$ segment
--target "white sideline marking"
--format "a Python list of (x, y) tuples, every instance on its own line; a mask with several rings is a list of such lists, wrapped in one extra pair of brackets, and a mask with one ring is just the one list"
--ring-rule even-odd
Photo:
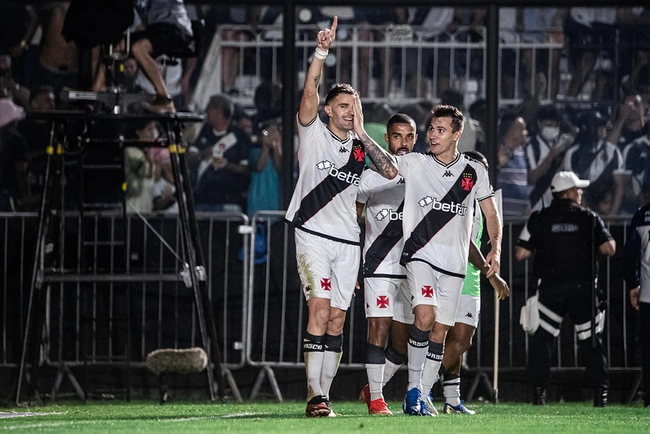
[[(14, 425), (0, 426), (0, 430), (4, 430), (39, 429), (66, 426), (89, 425), (95, 425), (99, 424), (110, 425), (117, 421), (105, 420), (83, 420), (81, 421), (67, 421), (45, 422), (26, 425)], [(255, 416), (264, 416), (268, 414), (266, 413), (241, 412), (219, 416), (190, 417), (171, 419), (152, 419), (151, 422), (183, 422), (199, 420), (224, 418), (225, 419)], [(59, 414), (64, 414), (62, 413), (0, 413), (0, 417), (10, 418), (11, 417), (36, 416)], [(127, 419), (118, 419), (122, 421)]]
[(56, 412), (47, 413), (43, 412), (0, 412), (0, 419), (12, 418), (32, 416), (38, 416), (58, 414), (62, 414), (64, 413)]

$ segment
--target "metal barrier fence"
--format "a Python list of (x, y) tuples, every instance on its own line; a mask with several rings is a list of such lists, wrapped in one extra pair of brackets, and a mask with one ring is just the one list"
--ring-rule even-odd
[[(323, 79), (323, 89), (336, 82), (349, 82), (359, 91), (365, 102), (389, 101), (393, 105), (404, 105), (426, 99), (438, 99), (442, 88), (450, 87), (464, 92), (467, 104), (479, 97), (484, 97), (486, 81), (486, 55), (485, 28), (461, 28), (452, 35), (445, 30), (404, 25), (372, 26), (339, 24), (337, 41), (330, 51)], [(222, 59), (224, 50), (235, 50), (238, 63), (236, 73), (234, 100), (244, 106), (250, 106), (255, 89), (262, 81), (280, 82), (282, 75), (282, 28), (277, 26), (244, 26), (220, 25), (213, 36), (190, 107), (200, 110), (204, 107), (210, 95), (229, 91), (224, 82)], [(562, 29), (552, 28), (508, 33), (508, 38), (499, 44), (500, 58), (504, 59), (500, 69), (501, 96), (500, 105), (518, 103), (532, 91), (538, 73), (544, 73), (548, 86), (540, 96), (543, 101), (556, 98), (551, 92), (564, 92), (568, 86), (570, 76), (563, 48)], [(297, 87), (301, 87), (314, 48), (316, 31), (313, 26), (297, 25), (296, 32)], [(511, 88), (505, 88), (501, 75), (510, 77)], [(584, 97), (590, 97), (590, 88), (585, 86)]]
[[(45, 365), (59, 368), (59, 374), (71, 375), (67, 367), (85, 367), (92, 365), (123, 367), (143, 367), (148, 353), (159, 348), (185, 348), (202, 345), (197, 319), (193, 291), (184, 284), (181, 275), (183, 264), (178, 260), (181, 247), (179, 220), (173, 215), (147, 216), (147, 222), (129, 214), (125, 222), (119, 213), (86, 213), (82, 217), (77, 213), (66, 214), (63, 233), (45, 249), (51, 254), (66, 245), (65, 263), (56, 265), (57, 269), (79, 274), (91, 272), (126, 275), (161, 275), (160, 281), (130, 282), (126, 279), (111, 281), (110, 277), (98, 282), (60, 282), (51, 284), (47, 296), (41, 362)], [(249, 218), (239, 213), (196, 213), (208, 277), (208, 287), (217, 324), (222, 363), (234, 394), (239, 398), (239, 392), (228, 370), (244, 366), (245, 299), (248, 270), (247, 256), (248, 234), (238, 232), (240, 227), (246, 227)], [(36, 231), (39, 218), (34, 214), (0, 214), (0, 236), (3, 242), (2, 259), (1, 320), (2, 331), (0, 367), (15, 367), (20, 359), (28, 300), (30, 293)], [(178, 279), (164, 279), (163, 275), (177, 274)]]
[[(250, 222), (243, 214), (197, 213), (212, 300), (219, 330), (223, 366), (229, 370), (249, 366), (261, 369), (250, 398), (255, 397), (264, 378), (269, 377), (278, 400), (283, 398), (273, 372), (275, 368), (303, 368), (301, 345), (307, 318), (307, 312), (296, 269), (292, 230), (283, 219), (284, 211), (258, 212)], [(88, 365), (123, 366), (127, 361), (134, 366), (142, 366), (148, 352), (161, 347), (184, 348), (200, 344), (191, 292), (179, 281), (133, 283), (107, 282), (54, 284), (49, 292), (43, 362), (61, 368)], [(88, 214), (83, 227), (90, 228), (83, 243), (79, 233), (79, 216), (66, 217), (66, 230), (62, 241), (78, 249), (61, 268), (72, 269), (80, 264), (79, 255), (85, 255), (89, 265), (113, 272), (124, 272), (116, 265), (128, 250), (128, 273), (180, 273), (181, 268), (173, 252), (179, 247), (177, 220), (172, 217), (154, 216), (149, 220), (153, 228), (169, 242), (168, 248), (138, 217), (129, 215), (125, 226), (118, 215)], [(29, 291), (37, 218), (35, 214), (0, 214), (0, 235), (2, 239), (0, 289), (1, 314), (0, 368), (14, 368), (19, 360)], [(604, 336), (612, 370), (637, 370), (635, 338), (638, 326), (637, 315), (631, 310), (622, 276), (622, 252), (630, 219), (618, 218), (606, 222), (618, 245), (618, 254), (603, 261), (599, 278), (601, 288), (605, 291), (608, 309)], [(527, 297), (536, 290), (528, 262), (515, 262), (512, 248), (525, 221), (512, 220), (505, 223), (502, 262), (502, 274), (512, 287), (512, 296), (500, 305), (499, 367), (502, 371), (523, 369), (527, 362), (528, 337), (519, 326), (519, 312)], [(487, 282), (483, 282), (481, 323), (465, 362), (475, 370), (491, 370), (493, 366), (494, 294)], [(344, 329), (345, 339), (341, 369), (364, 369), (366, 332), (362, 293), (358, 293), (351, 305)], [(553, 366), (555, 370), (574, 369), (582, 366), (577, 354), (577, 338), (567, 319), (558, 340)], [(125, 245), (116, 242), (124, 232)], [(59, 248), (55, 240), (51, 249)]]

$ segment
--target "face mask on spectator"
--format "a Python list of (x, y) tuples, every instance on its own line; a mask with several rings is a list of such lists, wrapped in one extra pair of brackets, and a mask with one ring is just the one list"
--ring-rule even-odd
[(558, 137), (560, 129), (557, 127), (544, 126), (541, 131), (540, 134), (545, 140), (549, 142), (554, 140)]

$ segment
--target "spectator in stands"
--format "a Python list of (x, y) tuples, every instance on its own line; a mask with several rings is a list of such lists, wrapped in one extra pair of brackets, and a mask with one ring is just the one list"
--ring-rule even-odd
[(193, 146), (197, 149), (200, 160), (197, 170), (197, 179), (194, 192), (197, 211), (228, 211), (241, 212), (245, 210), (246, 204), (246, 195), (250, 178), (250, 169), (248, 165), (248, 159), (250, 147), (250, 137), (231, 123), (234, 109), (232, 101), (226, 95), (212, 95), (206, 107), (207, 120)]
[(620, 213), (631, 214), (639, 207), (650, 201), (650, 126), (647, 122), (645, 128), (647, 134), (636, 139), (626, 148), (624, 153), (625, 169), (630, 172), (631, 180), (631, 188), (627, 189), (623, 205)]
[(156, 96), (153, 102), (146, 108), (158, 112), (175, 112), (175, 106), (164, 79), (155, 58), (167, 52), (186, 49), (193, 43), (193, 33), (191, 23), (182, 0), (137, 0), (135, 6), (143, 26), (142, 30), (132, 33), (131, 38), (131, 52), (141, 69), (154, 87)]
[(26, 139), (16, 130), (16, 122), (23, 117), (23, 109), (15, 104), (9, 97), (2, 97), (0, 101), (0, 212), (16, 211), (21, 209), (22, 201), (29, 197), (27, 169), (28, 165)]
[(625, 148), (634, 140), (644, 135), (645, 116), (647, 108), (647, 102), (644, 101), (638, 90), (630, 90), (625, 95), (618, 106), (615, 120), (612, 122), (612, 126), (607, 135), (607, 140), (611, 143), (615, 144), (620, 151), (624, 152)]
[[(125, 194), (127, 202), (127, 212), (133, 212), (148, 213), (153, 210), (153, 193), (155, 181), (153, 173), (154, 163), (152, 156), (155, 153), (149, 152), (149, 147), (141, 144), (135, 146), (127, 146), (124, 151), (125, 152), (124, 163), (126, 190)], [(144, 142), (155, 142), (159, 135), (159, 132), (155, 121), (145, 120), (133, 126), (132, 138)]]
[(528, 178), (528, 172), (524, 147), (528, 140), (528, 133), (524, 119), (512, 112), (506, 112), (501, 116), (499, 126), (499, 135), (497, 188), (502, 189), (503, 199), (503, 217), (522, 217), (527, 216), (530, 210)]
[(528, 184), (532, 187), (530, 202), (533, 210), (538, 210), (551, 204), (552, 197), (550, 187), (551, 181), (556, 172), (561, 169), (566, 150), (573, 144), (574, 137), (569, 134), (561, 135), (560, 123), (561, 119), (559, 112), (553, 105), (544, 105), (537, 110), (535, 133), (526, 148), (526, 155), (528, 167)]
[(10, 55), (6, 54), (0, 56), (0, 97), (10, 97), (14, 102), (22, 107), (27, 107), (29, 103), (29, 90), (26, 86), (22, 86), (15, 81), (12, 74), (12, 59)]
[(593, 70), (597, 65), (596, 78), (596, 87), (592, 96), (596, 100), (600, 100), (611, 88), (612, 62), (614, 58), (613, 53), (615, 45), (616, 15), (616, 8), (579, 7), (581, 8), (570, 8), (563, 25), (570, 70), (572, 74), (566, 96), (575, 97), (579, 95)]
[(62, 35), (62, 31), (65, 17), (71, 2), (48, 2), (39, 9), (39, 14), (42, 31), (41, 45), (38, 63), (33, 74), (31, 86), (33, 88), (42, 85), (48, 85), (53, 87), (55, 96), (58, 98), (63, 87), (78, 88), (79, 84), (79, 52), (77, 46), (74, 42), (67, 42)]
[[(524, 86), (524, 94), (531, 95), (541, 99), (555, 99), (559, 91), (560, 75), (560, 62), (562, 50), (558, 49), (538, 48), (534, 49), (524, 47), (521, 51), (521, 58), (519, 63)], [(562, 24), (567, 11), (563, 8), (544, 8), (522, 7), (517, 11), (522, 14), (523, 27), (520, 37), (522, 42), (535, 44), (558, 43), (563, 41)], [(531, 69), (535, 64), (535, 71)]]
[(35, 7), (31, 5), (27, 5), (16, 2), (6, 2), (0, 5), (0, 53), (10, 55), (12, 67), (12, 75), (21, 86), (29, 86), (27, 66), (27, 52), (32, 38), (37, 30), (38, 20)]
[(590, 187), (585, 193), (586, 205), (593, 209), (598, 209), (598, 203), (604, 196), (603, 191), (612, 190), (612, 202), (610, 215), (616, 215), (620, 208), (624, 193), (624, 188), (628, 175), (624, 168), (622, 154), (616, 146), (607, 140), (607, 119), (598, 112), (594, 111), (585, 113), (580, 119), (580, 132), (576, 137), (575, 145), (566, 152), (563, 164), (563, 170), (575, 172), (579, 177), (590, 181)]

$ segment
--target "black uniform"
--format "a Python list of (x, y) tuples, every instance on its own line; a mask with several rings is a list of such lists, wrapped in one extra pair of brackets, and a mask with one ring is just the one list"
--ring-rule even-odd
[[(598, 274), (597, 254), (599, 246), (613, 239), (599, 216), (591, 210), (578, 205), (570, 199), (553, 199), (550, 206), (531, 215), (517, 245), (535, 252), (533, 268), (535, 276), (540, 279), (538, 300), (540, 317), (540, 326), (532, 338), (529, 353), (528, 375), (532, 386), (546, 390), (550, 374), (550, 362), (555, 337), (559, 334), (563, 317), (568, 313), (574, 322), (581, 352), (585, 360), (586, 369), (591, 385), (606, 396), (609, 385), (607, 356), (601, 338), (601, 333), (604, 327), (604, 304), (601, 297), (592, 297), (592, 292), (597, 290), (595, 279)], [(592, 314), (596, 332), (592, 339)]]

